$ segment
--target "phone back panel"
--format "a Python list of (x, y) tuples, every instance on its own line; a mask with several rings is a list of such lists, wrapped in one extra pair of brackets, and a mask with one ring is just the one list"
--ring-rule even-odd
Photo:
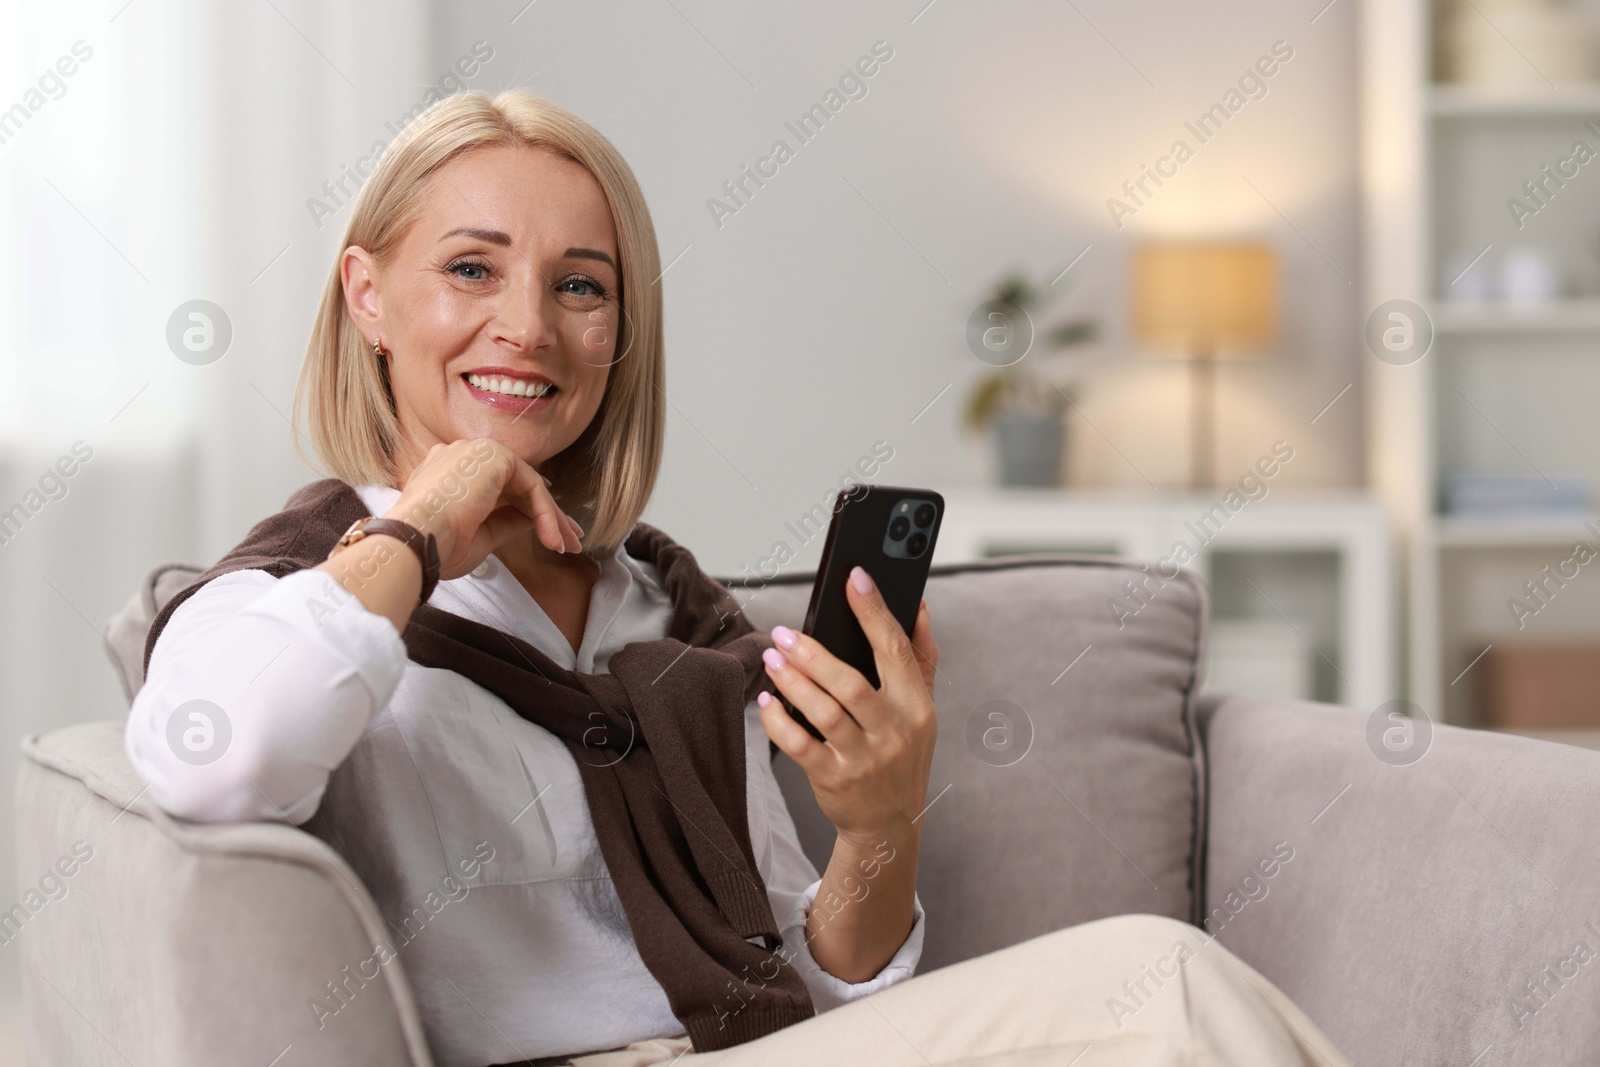
[[(927, 489), (860, 484), (838, 496), (803, 629), (839, 658), (857, 668), (875, 687), (879, 682), (872, 646), (846, 599), (845, 585), (852, 566), (861, 565), (878, 585), (891, 614), (909, 636), (913, 628), (925, 587), (945, 506), (942, 495)], [(928, 539), (927, 549), (914, 559), (891, 555), (885, 549), (886, 534), (899, 502), (909, 499), (932, 502), (937, 510), (931, 526), (925, 528)]]

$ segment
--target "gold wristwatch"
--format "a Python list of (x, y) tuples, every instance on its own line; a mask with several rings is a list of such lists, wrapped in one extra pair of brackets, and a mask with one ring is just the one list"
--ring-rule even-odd
[(334, 545), (327, 558), (331, 559), (341, 551), (367, 536), (380, 534), (396, 537), (405, 543), (416, 555), (422, 567), (422, 585), (419, 597), (419, 604), (427, 601), (439, 579), (441, 566), (436, 537), (432, 534), (423, 535), (416, 527), (399, 520), (371, 516), (367, 516), (355, 521)]

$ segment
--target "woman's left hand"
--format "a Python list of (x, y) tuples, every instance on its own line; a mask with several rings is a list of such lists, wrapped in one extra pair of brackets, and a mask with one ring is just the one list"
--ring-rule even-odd
[(767, 673), (780, 691), (827, 739), (820, 743), (787, 713), (780, 701), (767, 697), (759, 713), (768, 736), (807, 773), (821, 809), (845, 841), (864, 848), (884, 839), (920, 839), (920, 823), (914, 823), (924, 810), (938, 719), (931, 693), (939, 652), (931, 633), (931, 615), (924, 599), (909, 638), (888, 610), (878, 589), (861, 567), (855, 567), (847, 583), (847, 600), (871, 643), (881, 687), (875, 688), (859, 671), (837, 658), (812, 637), (778, 626), (771, 631), (776, 647), (765, 654)]

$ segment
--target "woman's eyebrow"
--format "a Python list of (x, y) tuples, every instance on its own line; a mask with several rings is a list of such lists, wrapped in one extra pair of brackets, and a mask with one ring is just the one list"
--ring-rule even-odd
[(575, 247), (567, 249), (564, 255), (568, 258), (587, 258), (603, 262), (615, 269), (615, 265), (610, 255), (602, 251), (592, 249)]
[(458, 228), (443, 235), (438, 241), (441, 242), (455, 236), (464, 235), (498, 245), (509, 246), (513, 243), (511, 237), (502, 231), (476, 228)]
[[(467, 236), (498, 245), (508, 247), (513, 244), (512, 238), (502, 231), (467, 227), (453, 230), (443, 235), (439, 240), (441, 242), (455, 236)], [(612, 256), (602, 251), (588, 248), (574, 247), (566, 250), (564, 254), (566, 258), (585, 258), (600, 261), (616, 269)]]

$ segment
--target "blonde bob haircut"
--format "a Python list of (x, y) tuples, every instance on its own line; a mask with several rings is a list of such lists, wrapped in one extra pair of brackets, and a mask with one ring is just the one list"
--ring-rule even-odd
[[(614, 553), (643, 513), (654, 487), (664, 446), (664, 357), (659, 252), (651, 217), (635, 176), (613, 145), (595, 128), (560, 106), (524, 91), (510, 89), (492, 98), (482, 91), (460, 92), (428, 106), (383, 152), (356, 199), (339, 250), (355, 245), (366, 249), (381, 267), (389, 263), (420, 212), (434, 172), (463, 153), (485, 147), (522, 146), (555, 152), (582, 165), (597, 179), (609, 205), (620, 257), (620, 316), (606, 389), (590, 426), (567, 448), (541, 465), (556, 500), (585, 527), (585, 552), (600, 558)], [(375, 484), (398, 487), (394, 458), (401, 434), (386, 361), (376, 356), (348, 314), (337, 260), (331, 270), (314, 322), (295, 392), (295, 411), (305, 406), (311, 442), (330, 474), (352, 485)]]

